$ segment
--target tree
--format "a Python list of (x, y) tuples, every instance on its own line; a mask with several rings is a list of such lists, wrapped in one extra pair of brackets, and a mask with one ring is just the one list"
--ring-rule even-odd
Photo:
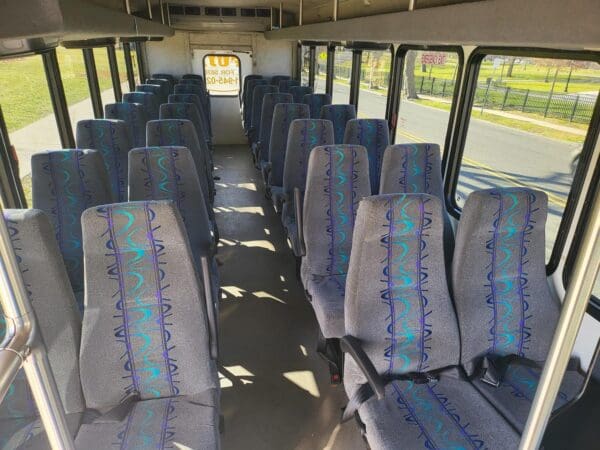
[(512, 76), (513, 70), (515, 63), (516, 57), (511, 57), (509, 61), (509, 66), (506, 75), (507, 78), (511, 78)]
[(415, 65), (417, 52), (413, 51), (408, 51), (406, 55), (405, 71), (406, 83), (406, 93), (408, 99), (419, 99), (417, 92), (415, 82), (415, 74), (414, 76), (415, 69)]

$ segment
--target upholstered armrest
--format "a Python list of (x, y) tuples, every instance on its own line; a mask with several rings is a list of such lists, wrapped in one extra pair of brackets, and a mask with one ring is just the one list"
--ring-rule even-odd
[(385, 396), (385, 383), (381, 376), (379, 375), (370, 359), (364, 351), (358, 339), (347, 334), (346, 336), (342, 337), (340, 342), (342, 351), (349, 354), (354, 360), (366, 378), (370, 387), (377, 396), (378, 399), (383, 399)]
[(303, 207), (302, 194), (299, 188), (295, 186), (294, 191), (294, 208), (299, 246), (299, 256), (306, 256), (306, 250), (303, 232)]

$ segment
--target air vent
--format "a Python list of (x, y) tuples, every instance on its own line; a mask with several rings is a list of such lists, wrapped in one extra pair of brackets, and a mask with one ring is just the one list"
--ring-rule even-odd
[(201, 9), (200, 7), (192, 6), (186, 6), (185, 9), (185, 15), (201, 15)]
[(256, 9), (256, 16), (259, 17), (271, 17), (271, 11), (270, 9), (260, 8), (261, 9)]
[(220, 16), (220, 8), (214, 7), (206, 7), (205, 10), (204, 15), (209, 16)]
[(252, 8), (241, 8), (240, 11), (240, 15), (243, 17), (256, 17), (256, 10)]
[(185, 13), (185, 8), (182, 6), (173, 5), (169, 5), (169, 13), (172, 15), (184, 15)]
[(221, 8), (221, 15), (224, 16), (229, 17), (233, 17), (237, 15), (237, 11), (236, 8)]

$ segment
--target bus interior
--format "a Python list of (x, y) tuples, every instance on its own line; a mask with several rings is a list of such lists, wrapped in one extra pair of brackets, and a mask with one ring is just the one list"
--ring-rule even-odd
[(600, 444), (600, 98), (600, 4), (593, 0), (23, 0), (0, 0), (0, 449), (328, 449), (597, 449)]

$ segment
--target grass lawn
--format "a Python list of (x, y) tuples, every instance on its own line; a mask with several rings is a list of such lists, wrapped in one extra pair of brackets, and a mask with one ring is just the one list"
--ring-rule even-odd
[[(9, 132), (15, 131), (43, 117), (53, 113), (52, 106), (46, 83), (46, 79), (41, 56), (37, 56), (0, 60), (0, 101)], [(89, 92), (83, 59), (82, 51), (77, 49), (67, 49), (58, 47), (57, 54), (66, 96), (69, 106), (89, 97)], [(96, 66), (101, 90), (111, 89), (112, 85), (106, 48), (95, 48), (94, 53)], [(126, 79), (123, 50), (118, 50), (117, 54), (122, 82)]]
[[(516, 129), (529, 132), (551, 138), (564, 141), (578, 143), (583, 143), (585, 137), (571, 133), (568, 133), (550, 128), (523, 121), (505, 117), (485, 112), (482, 114), (475, 108), (472, 113), (472, 118), (483, 120)], [(426, 99), (419, 99), (417, 100), (411, 100), (419, 104), (449, 111), (451, 108), (451, 104), (446, 102), (442, 102)], [(555, 120), (558, 124), (564, 124), (564, 121)], [(584, 131), (588, 126), (583, 126)], [(532, 117), (538, 117), (533, 114)], [(552, 122), (549, 118), (547, 121)]]

